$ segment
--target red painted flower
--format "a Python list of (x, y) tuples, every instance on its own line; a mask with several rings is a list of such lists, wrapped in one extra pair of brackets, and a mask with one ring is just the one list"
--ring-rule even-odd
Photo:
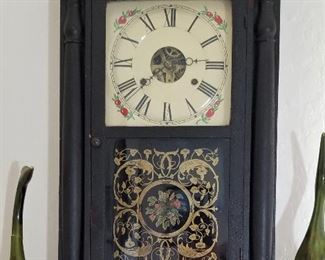
[(209, 118), (213, 116), (215, 112), (213, 108), (210, 108), (206, 113), (206, 117), (208, 117)]
[(213, 13), (209, 11), (208, 10), (207, 15), (208, 17), (212, 17), (213, 15)]
[(120, 16), (119, 20), (118, 18), (118, 23), (121, 24), (125, 24), (127, 20), (126, 17), (122, 16)]
[(173, 206), (177, 209), (179, 209), (181, 206), (181, 202), (177, 199), (173, 201)]
[(117, 99), (117, 100), (114, 101), (114, 102), (116, 106), (120, 106), (121, 105), (121, 101)]
[(217, 14), (214, 18), (215, 22), (219, 25), (223, 23), (223, 19), (218, 15)]
[(124, 108), (121, 109), (121, 113), (123, 116), (127, 116), (128, 114), (128, 109)]

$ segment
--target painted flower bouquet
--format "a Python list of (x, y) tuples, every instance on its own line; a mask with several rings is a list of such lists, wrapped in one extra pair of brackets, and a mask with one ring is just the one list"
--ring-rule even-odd
[(215, 22), (218, 26), (218, 29), (227, 32), (227, 24), (223, 18), (215, 12), (210, 11), (206, 6), (205, 6), (203, 11), (199, 12), (199, 14), (202, 14), (207, 16), (210, 20)]
[(124, 11), (122, 12), (121, 16), (116, 19), (115, 18), (114, 27), (115, 31), (116, 31), (122, 28), (124, 24), (126, 24), (129, 18), (133, 17), (133, 16), (141, 11), (140, 9), (136, 8), (135, 9)]
[(202, 123), (207, 124), (215, 114), (215, 113), (218, 109), (220, 105), (223, 100), (219, 94), (217, 97), (217, 99), (213, 105), (204, 113), (202, 114), (200, 118), (196, 123), (197, 124), (198, 124)]
[(113, 101), (115, 105), (118, 109), (119, 112), (128, 120), (132, 118), (133, 118), (133, 113), (129, 111), (126, 107), (123, 106), (121, 101), (117, 95), (115, 93), (113, 100)]
[(179, 225), (182, 217), (181, 211), (187, 211), (186, 207), (183, 201), (184, 197), (181, 193), (177, 193), (171, 190), (167, 190), (166, 192), (162, 191), (158, 191), (158, 197), (154, 196), (150, 196), (147, 200), (149, 207), (147, 207), (145, 213), (149, 218), (155, 225), (157, 227), (161, 226), (165, 230), (171, 226)]

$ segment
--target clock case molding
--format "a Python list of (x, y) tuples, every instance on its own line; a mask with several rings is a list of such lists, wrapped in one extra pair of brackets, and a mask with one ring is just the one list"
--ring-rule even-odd
[[(280, 0), (233, 0), (233, 81), (237, 82), (239, 74), (245, 75), (244, 87), (241, 91), (234, 90), (232, 97), (233, 108), (232, 117), (239, 113), (234, 101), (245, 98), (246, 110), (244, 115), (245, 127), (242, 140), (245, 144), (243, 159), (247, 162), (243, 179), (245, 202), (242, 219), (249, 224), (244, 227), (243, 239), (247, 243), (238, 253), (239, 259), (274, 259), (275, 193), (276, 170), (277, 106), (278, 83), (279, 27)], [(93, 260), (91, 249), (92, 244), (91, 231), (96, 217), (92, 211), (92, 204), (102, 200), (92, 196), (92, 168), (91, 161), (101, 148), (103, 136), (108, 135), (118, 138), (122, 136), (129, 137), (131, 132), (121, 128), (117, 131), (103, 128), (98, 122), (104, 121), (103, 114), (99, 115), (92, 113), (92, 100), (98, 96), (91, 87), (97, 82), (92, 76), (94, 72), (102, 70), (105, 64), (93, 62), (97, 51), (92, 45), (94, 39), (105, 41), (105, 28), (96, 29), (96, 22), (105, 15), (105, 10), (99, 9), (107, 3), (102, 0), (61, 0), (61, 90), (60, 193), (59, 260)], [(179, 129), (167, 128), (151, 131), (150, 128), (133, 130), (131, 137), (183, 137), (224, 137), (229, 129), (225, 127), (180, 127)], [(245, 62), (246, 66), (237, 68), (235, 58)], [(236, 42), (247, 42), (244, 51)]]

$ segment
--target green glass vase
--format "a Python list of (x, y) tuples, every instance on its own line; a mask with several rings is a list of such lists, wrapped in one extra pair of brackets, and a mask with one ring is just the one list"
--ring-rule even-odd
[(325, 260), (325, 133), (322, 134), (321, 140), (319, 156), (317, 172), (316, 180), (315, 201), (314, 208), (311, 220), (307, 232), (294, 260)]
[(25, 195), (27, 188), (27, 186), (32, 177), (33, 172), (33, 168), (32, 168), (26, 166), (22, 168), (21, 173), (16, 191), (12, 221), (12, 228), (11, 243), (10, 260), (25, 260), (24, 250), (23, 245), (23, 211)]

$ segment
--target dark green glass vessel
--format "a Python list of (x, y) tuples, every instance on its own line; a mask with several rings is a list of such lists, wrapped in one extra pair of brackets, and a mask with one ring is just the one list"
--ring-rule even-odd
[(23, 212), (24, 202), (27, 186), (32, 177), (33, 172), (33, 168), (32, 168), (26, 166), (22, 168), (16, 192), (13, 212), (12, 223), (11, 248), (10, 255), (10, 260), (25, 260), (24, 250), (23, 245)]
[(319, 156), (317, 173), (316, 182), (316, 188), (315, 201), (314, 208), (311, 221), (304, 239), (296, 255), (295, 260), (325, 260), (325, 133), (323, 133), (321, 140)]

